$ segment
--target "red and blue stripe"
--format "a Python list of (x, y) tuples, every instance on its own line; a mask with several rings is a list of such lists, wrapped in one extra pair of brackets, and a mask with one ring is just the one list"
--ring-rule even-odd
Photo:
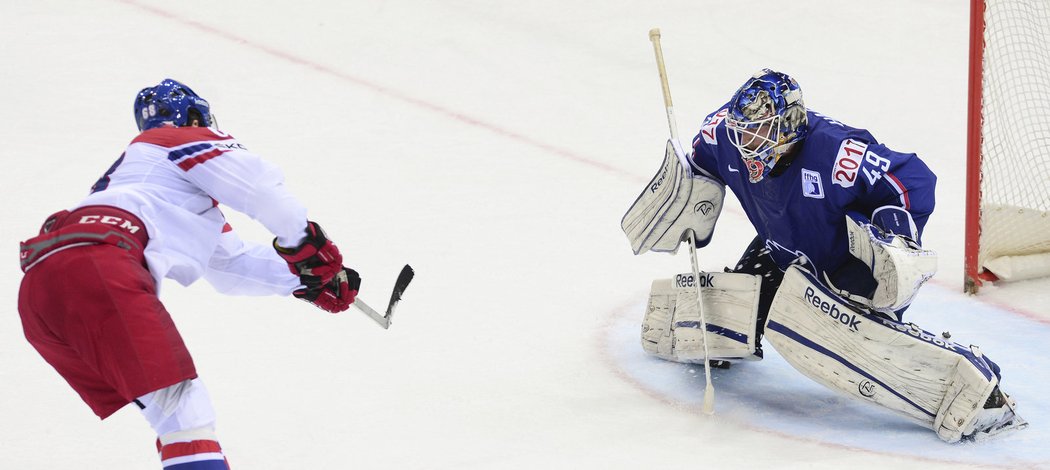
[(186, 172), (198, 164), (203, 163), (226, 152), (221, 150), (209, 142), (201, 142), (192, 144), (173, 150), (169, 152), (167, 158)]
[(160, 457), (162, 461), (162, 465), (165, 470), (229, 470), (228, 464), (218, 442), (213, 440), (195, 440), (187, 442), (174, 442), (162, 446), (160, 450)]

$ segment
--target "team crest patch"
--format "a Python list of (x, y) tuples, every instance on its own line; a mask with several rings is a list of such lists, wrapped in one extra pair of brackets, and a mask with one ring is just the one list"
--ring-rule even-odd
[(801, 174), (803, 195), (810, 198), (823, 199), (824, 195), (820, 174), (817, 172), (806, 169), (803, 168)]

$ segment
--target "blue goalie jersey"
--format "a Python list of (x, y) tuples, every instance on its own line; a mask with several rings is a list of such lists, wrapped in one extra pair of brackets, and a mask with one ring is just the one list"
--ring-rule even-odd
[(730, 143), (725, 122), (727, 108), (723, 108), (707, 117), (692, 144), (694, 154), (690, 157), (694, 173), (708, 175), (726, 184), (738, 199), (760, 238), (764, 240), (779, 268), (784, 270), (793, 263), (807, 263), (818, 275), (826, 274), (835, 286), (866, 296), (875, 288), (869, 270), (848, 251), (846, 216), (870, 219), (874, 210), (884, 206), (902, 207), (912, 215), (917, 229), (916, 241), (921, 241), (922, 230), (934, 208), (935, 175), (916, 155), (897, 152), (879, 143), (867, 130), (854, 128), (807, 110), (809, 136), (797, 145), (791, 163), (785, 168), (782, 160), (770, 175), (753, 184), (749, 180), (749, 172), (736, 147)]

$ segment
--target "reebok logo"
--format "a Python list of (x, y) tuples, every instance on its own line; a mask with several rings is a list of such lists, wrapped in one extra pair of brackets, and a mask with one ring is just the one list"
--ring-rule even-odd
[(836, 304), (825, 301), (820, 297), (816, 295), (815, 291), (811, 287), (807, 287), (803, 297), (805, 301), (811, 304), (817, 309), (846, 326), (850, 327), (853, 331), (858, 331), (858, 326), (861, 321), (856, 315), (849, 313), (839, 311)]
[(965, 354), (970, 352), (968, 349), (955, 343), (936, 336), (919, 328), (913, 324), (904, 324), (893, 322), (887, 319), (879, 318), (880, 321), (886, 326), (910, 335), (922, 341), (950, 350)]
[(81, 217), (78, 223), (82, 224), (99, 223), (110, 225), (114, 225), (133, 234), (140, 230), (141, 228), (132, 224), (131, 222), (119, 217), (113, 216), (87, 215)]
[[(688, 274), (679, 274), (675, 276), (675, 287), (680, 288), (694, 287), (694, 276), (690, 273)], [(701, 274), (700, 279), (700, 287), (713, 287), (713, 276), (710, 274)]]
[(660, 187), (664, 181), (667, 175), (669, 168), (665, 166), (662, 170), (660, 175), (656, 181), (649, 188), (651, 192), (655, 193)]

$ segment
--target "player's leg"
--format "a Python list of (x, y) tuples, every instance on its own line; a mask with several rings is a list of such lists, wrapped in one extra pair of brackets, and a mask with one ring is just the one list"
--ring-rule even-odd
[(24, 334), (27, 340), (48, 364), (50, 364), (99, 418), (105, 418), (128, 402), (93, 368), (81, 358), (81, 354), (55, 334), (32, 305), (37, 304), (32, 299), (46, 292), (45, 282), (50, 282), (45, 278), (38, 276), (39, 272), (30, 272), (23, 279), (19, 295), (18, 309), (21, 317)]
[[(778, 267), (770, 254), (770, 250), (766, 247), (765, 242), (761, 237), (756, 236), (747, 248), (732, 270), (728, 270), (728, 272), (758, 275), (762, 278), (759, 295), (758, 306), (758, 318), (756, 336), (761, 339), (770, 307), (775, 295), (781, 284), (784, 274)], [(760, 343), (756, 354), (761, 356), (761, 348)]]
[[(125, 324), (142, 325), (136, 319), (138, 311), (130, 305), (121, 305), (120, 298), (141, 296), (141, 285), (153, 286), (147, 271), (123, 250), (107, 245), (97, 245), (70, 249), (56, 253), (27, 272), (23, 279), (19, 294), (19, 309), (26, 338), (82, 398), (95, 414), (104, 419), (130, 402), (135, 396), (120, 392), (119, 383), (142, 382), (148, 368), (141, 364)], [(156, 364), (167, 365), (172, 361), (158, 360)], [(55, 284), (62, 285), (62, 290), (55, 290)], [(152, 345), (142, 344), (147, 352)], [(143, 315), (148, 321), (151, 315)]]
[[(157, 297), (153, 279), (138, 259), (123, 250), (107, 245), (72, 248), (55, 254), (26, 273), (20, 293), (19, 305), (27, 338), (81, 396), (97, 415), (104, 419), (128, 403), (138, 399), (140, 406), (154, 404), (146, 418), (166, 432), (181, 433), (172, 441), (189, 436), (194, 440), (215, 442), (214, 435), (206, 432), (215, 420), (200, 418), (212, 415), (210, 401), (201, 385), (186, 385), (197, 376), (192, 360), (168, 313)], [(224, 458), (212, 462), (172, 468), (189, 469), (226, 468)], [(51, 288), (57, 278), (67, 287), (61, 292), (56, 292)], [(186, 452), (186, 446), (176, 445), (167, 454)], [(210, 450), (218, 446), (203, 441), (201, 449)]]
[[(80, 353), (80, 357), (93, 370), (119, 392), (124, 399), (123, 406), (140, 396), (196, 376), (192, 359), (169, 314), (157, 296), (154, 280), (140, 262), (123, 250), (107, 244), (75, 248), (57, 253), (28, 272), (25, 277), (36, 284), (28, 287), (33, 308), (42, 323), (59, 339)], [(59, 278), (64, 285), (62, 292), (56, 292), (51, 285)], [(105, 416), (116, 411), (118, 407), (106, 410)]]
[(163, 468), (174, 470), (227, 470), (229, 467), (215, 433), (215, 414), (210, 397), (200, 378), (184, 381), (139, 397), (136, 401), (143, 415), (158, 435), (157, 444)]

